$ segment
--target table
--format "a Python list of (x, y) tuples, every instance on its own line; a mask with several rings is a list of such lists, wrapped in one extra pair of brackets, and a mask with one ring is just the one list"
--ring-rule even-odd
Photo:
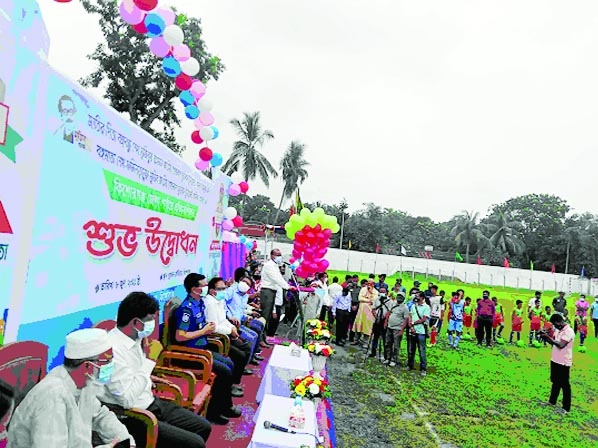
[(290, 386), (290, 382), (298, 376), (306, 376), (312, 369), (311, 359), (308, 350), (302, 349), (300, 357), (291, 355), (291, 348), (287, 346), (276, 345), (265, 369), (264, 375), (256, 396), (256, 401), (260, 404), (265, 394), (287, 397), (291, 395)]
[[(267, 421), (288, 429), (288, 420), (291, 409), (294, 403), (294, 399), (267, 394), (263, 398), (263, 400), (254, 419), (256, 424), (248, 448), (298, 448), (303, 445), (313, 448), (317, 445), (315, 437), (305, 434), (292, 434), (264, 428), (264, 422)], [(305, 412), (306, 420), (305, 428), (295, 431), (317, 435), (317, 424), (315, 418), (315, 410), (313, 402), (304, 400), (303, 407)]]

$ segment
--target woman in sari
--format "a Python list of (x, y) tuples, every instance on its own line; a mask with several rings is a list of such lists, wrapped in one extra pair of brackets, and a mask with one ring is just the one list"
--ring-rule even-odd
[[(365, 343), (371, 334), (374, 320), (374, 315), (372, 307), (374, 300), (378, 297), (378, 293), (374, 286), (374, 282), (370, 281), (360, 290), (359, 297), (360, 306), (356, 316), (354, 325), (352, 330), (356, 333), (357, 337), (351, 345), (357, 345), (361, 343)], [(364, 336), (364, 340), (362, 342), (362, 335)]]

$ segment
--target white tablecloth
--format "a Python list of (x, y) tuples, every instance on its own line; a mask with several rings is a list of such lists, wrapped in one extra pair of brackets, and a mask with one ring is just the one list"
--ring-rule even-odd
[[(266, 394), (254, 419), (256, 424), (248, 448), (298, 448), (303, 445), (313, 448), (317, 445), (315, 437), (304, 434), (292, 434), (264, 428), (264, 422), (268, 421), (284, 428), (288, 428), (288, 421), (291, 409), (294, 403), (294, 399), (282, 397)], [(312, 434), (316, 436), (318, 435), (315, 417), (315, 410), (313, 402), (304, 400), (303, 407), (305, 412), (306, 420), (305, 428), (300, 430), (294, 431)]]
[(265, 394), (287, 397), (291, 395), (290, 382), (298, 376), (306, 376), (312, 369), (311, 359), (307, 350), (302, 349), (300, 357), (291, 356), (291, 348), (287, 346), (276, 345), (266, 367), (263, 378), (256, 397), (256, 401), (260, 404)]

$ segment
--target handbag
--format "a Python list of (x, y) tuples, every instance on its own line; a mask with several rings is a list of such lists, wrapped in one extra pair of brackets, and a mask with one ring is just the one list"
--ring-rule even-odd
[[(429, 330), (427, 322), (422, 323), (423, 327), (424, 325), (425, 333), (425, 337), (428, 338), (429, 338)], [(415, 310), (418, 317), (418, 320), (421, 320), (421, 316), (419, 313), (417, 304), (414, 304)]]

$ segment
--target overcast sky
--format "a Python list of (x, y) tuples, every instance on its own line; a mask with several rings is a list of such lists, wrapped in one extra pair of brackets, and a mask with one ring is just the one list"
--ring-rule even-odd
[[(273, 131), (277, 138), (262, 150), (275, 166), (291, 140), (298, 139), (307, 145), (307, 159), (311, 162), (310, 177), (301, 189), (303, 202), (337, 203), (344, 197), (354, 211), (366, 201), (443, 221), (465, 209), (485, 213), (490, 205), (526, 193), (549, 193), (564, 197), (577, 212), (590, 211), (598, 214), (596, 167), (598, 160), (598, 4), (595, 0), (570, 2), (541, 0), (451, 1), (356, 0), (295, 1), (273, 0), (161, 1), (202, 20), (208, 49), (222, 58), (227, 69), (218, 82), (207, 85), (221, 135), (212, 147), (228, 158), (235, 137), (228, 121), (246, 111), (261, 111), (264, 126)], [(76, 0), (69, 4), (39, 0), (51, 39), (50, 63), (75, 80), (94, 69), (86, 57), (102, 37), (96, 19), (87, 15)], [(281, 182), (272, 182), (270, 190), (255, 180), (249, 194), (266, 193), (278, 204)], [(188, 124), (180, 135), (189, 148), (183, 158), (192, 164), (198, 148), (187, 138), (193, 128)]]

